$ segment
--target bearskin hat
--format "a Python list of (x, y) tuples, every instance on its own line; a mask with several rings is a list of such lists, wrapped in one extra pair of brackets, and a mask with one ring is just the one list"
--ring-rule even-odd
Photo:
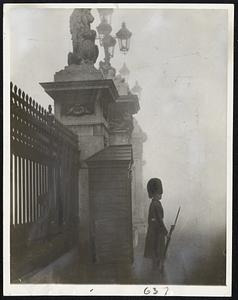
[(157, 178), (153, 178), (149, 180), (147, 184), (147, 189), (149, 197), (151, 198), (156, 194), (163, 194), (163, 189), (161, 180)]

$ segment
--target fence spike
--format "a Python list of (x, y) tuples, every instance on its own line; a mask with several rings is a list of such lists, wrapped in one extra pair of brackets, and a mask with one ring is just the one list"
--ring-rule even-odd
[(13, 88), (13, 82), (11, 80), (10, 85), (10, 89), (12, 92)]
[(17, 89), (18, 89), (16, 85), (14, 85), (14, 93), (16, 94), (17, 93)]
[(20, 88), (18, 90), (18, 96), (21, 97), (21, 92), (22, 92)]
[(25, 100), (25, 92), (23, 90), (22, 95), (22, 99)]
[(28, 103), (29, 97), (27, 93), (25, 97), (27, 103)]
[(39, 103), (35, 102), (35, 107), (38, 111), (38, 104)]
[(33, 98), (29, 97), (29, 102), (31, 106), (32, 104), (32, 99)]
[(52, 106), (50, 105), (48, 105), (48, 113), (51, 114), (52, 114)]

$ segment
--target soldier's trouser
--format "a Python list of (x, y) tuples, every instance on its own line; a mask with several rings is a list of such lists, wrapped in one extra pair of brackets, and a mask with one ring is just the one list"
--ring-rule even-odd
[(165, 242), (165, 238), (164, 236), (160, 236), (158, 240), (156, 242), (154, 246), (154, 249), (152, 257), (152, 263), (153, 269), (155, 269), (157, 268), (162, 271), (163, 270), (164, 262), (164, 254)]

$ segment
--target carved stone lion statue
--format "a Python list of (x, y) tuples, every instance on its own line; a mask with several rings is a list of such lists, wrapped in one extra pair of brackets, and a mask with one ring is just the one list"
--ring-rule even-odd
[(91, 30), (90, 25), (94, 20), (94, 18), (91, 14), (91, 9), (74, 9), (74, 10), (70, 17), (70, 30), (72, 37), (73, 51), (68, 54), (68, 65), (75, 64), (87, 63), (94, 64), (98, 56), (99, 51), (97, 46), (95, 45), (96, 33), (94, 30)]

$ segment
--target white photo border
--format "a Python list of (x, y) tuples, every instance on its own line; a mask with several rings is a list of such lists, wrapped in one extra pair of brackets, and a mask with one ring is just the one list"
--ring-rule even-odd
[[(233, 169), (232, 162), (233, 154), (232, 150), (233, 146), (233, 78), (234, 52), (233, 48), (234, 32), (234, 4), (138, 4), (83, 3), (62, 3), (58, 4), (54, 3), (44, 4), (37, 3), (29, 4), (4, 4), (3, 44), (4, 56), (4, 72), (3, 81), (4, 85), (3, 118), (3, 137), (4, 141), (3, 148), (3, 212), (4, 210), (3, 219), (4, 224), (3, 237), (4, 244), (3, 251), (3, 271), (4, 295), (8, 296), (15, 295), (59, 295), (78, 296), (83, 295), (134, 296), (146, 295), (145, 289), (152, 291), (148, 294), (153, 297), (153, 287), (158, 291), (157, 296), (216, 296), (227, 297), (231, 296), (232, 268), (232, 181)], [(226, 285), (222, 286), (160, 285), (128, 285), (110, 284), (106, 285), (102, 284), (98, 285), (82, 284), (10, 284), (10, 213), (5, 213), (10, 211), (10, 117), (10, 101), (8, 101), (10, 93), (10, 54), (9, 22), (8, 15), (12, 7), (20, 6), (46, 8), (64, 8), (88, 7), (93, 6), (93, 8), (136, 9), (134, 8), (147, 9), (224, 9), (228, 11), (228, 37), (227, 88), (227, 210), (226, 214), (227, 226), (227, 234), (226, 245), (227, 249), (226, 264)]]

